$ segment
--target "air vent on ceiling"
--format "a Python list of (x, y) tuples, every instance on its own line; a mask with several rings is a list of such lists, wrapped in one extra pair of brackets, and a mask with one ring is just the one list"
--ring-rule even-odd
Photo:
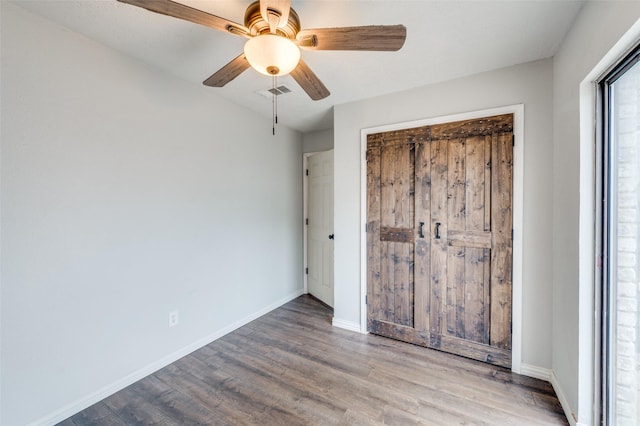
[(288, 87), (284, 85), (281, 85), (275, 88), (271, 88), (260, 90), (255, 93), (257, 93), (265, 97), (270, 98), (275, 94), (277, 96), (283, 95), (292, 92)]

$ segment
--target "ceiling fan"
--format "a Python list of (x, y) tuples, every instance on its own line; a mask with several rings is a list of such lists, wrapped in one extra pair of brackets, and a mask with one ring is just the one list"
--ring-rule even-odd
[(171, 0), (117, 0), (158, 13), (196, 23), (248, 39), (242, 53), (203, 82), (206, 86), (223, 87), (251, 66), (263, 74), (274, 76), (290, 74), (308, 95), (315, 101), (328, 97), (330, 92), (304, 61), (300, 57), (300, 48), (315, 50), (390, 51), (398, 51), (403, 45), (406, 38), (406, 27), (402, 25), (377, 25), (335, 28), (301, 29), (299, 17), (290, 4), (290, 0), (265, 0), (255, 1), (246, 8), (243, 25), (228, 20)]

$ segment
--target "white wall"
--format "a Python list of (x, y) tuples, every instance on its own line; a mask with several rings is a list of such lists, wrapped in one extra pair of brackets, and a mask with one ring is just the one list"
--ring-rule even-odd
[(637, 26), (633, 33), (621, 38), (640, 17), (640, 2), (587, 2), (554, 58), (554, 90), (553, 247), (553, 369), (556, 386), (571, 420), (585, 425), (592, 424), (594, 403), (593, 398), (594, 345), (593, 341), (594, 257), (594, 93), (592, 81), (640, 36)]
[[(1, 233), (1, 283), (2, 399), (0, 424), (9, 425), (55, 421), (141, 374), (164, 363), (251, 317), (302, 293), (301, 182), (301, 134), (282, 127), (272, 138), (270, 121), (217, 97), (212, 89), (176, 79), (2, 1)], [(168, 329), (168, 312), (179, 309), (180, 325)]]
[(370, 127), (523, 103), (525, 107), (524, 129), (524, 199), (523, 330), (522, 363), (527, 366), (551, 369), (551, 320), (552, 208), (552, 60), (542, 60), (530, 63), (480, 74), (374, 99), (336, 106), (334, 119), (335, 129), (335, 185), (335, 322), (360, 324), (360, 230), (362, 225), (360, 221), (360, 130)]
[(303, 136), (303, 140), (302, 149), (304, 153), (309, 153), (325, 151), (333, 149), (334, 144), (333, 143), (333, 129), (329, 129), (320, 131), (305, 133)]

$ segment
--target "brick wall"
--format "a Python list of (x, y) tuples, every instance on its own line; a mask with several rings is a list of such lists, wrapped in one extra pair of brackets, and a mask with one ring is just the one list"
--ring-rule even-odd
[(634, 426), (640, 424), (640, 331), (638, 314), (640, 297), (640, 279), (638, 257), (640, 253), (640, 73), (640, 67), (636, 66), (614, 85), (615, 137), (617, 148), (617, 204), (616, 208), (617, 220), (617, 243), (614, 248), (617, 259), (614, 267), (617, 278), (615, 298), (617, 306), (615, 317), (616, 334), (615, 349), (615, 397), (613, 409), (618, 426)]

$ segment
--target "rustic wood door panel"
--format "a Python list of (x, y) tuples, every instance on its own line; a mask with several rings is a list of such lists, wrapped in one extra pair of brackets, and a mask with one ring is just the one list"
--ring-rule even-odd
[(398, 144), (381, 147), (380, 218), (381, 282), (384, 296), (383, 301), (384, 320), (397, 324), (413, 327), (413, 207), (413, 178), (414, 169), (413, 158), (414, 152), (412, 146), (407, 144)]
[(442, 153), (447, 163), (446, 186), (443, 181), (441, 187), (432, 190), (446, 192), (441, 198), (446, 201), (446, 210), (436, 206), (434, 221), (446, 223), (446, 231), (441, 231), (442, 249), (440, 256), (446, 256), (446, 279), (432, 285), (443, 285), (441, 292), (444, 296), (444, 313), (439, 334), (456, 337), (480, 343), (489, 344), (489, 330), (487, 326), (489, 319), (489, 290), (490, 261), (489, 248), (484, 242), (490, 242), (490, 199), (485, 192), (486, 175), (490, 175), (490, 139), (481, 136), (472, 138), (437, 142), (444, 146)]
[(511, 134), (501, 134), (493, 137), (492, 150), (492, 160), (496, 165), (492, 181), (492, 212), (491, 216), (493, 233), (492, 231), (491, 276), (492, 289), (491, 300), (491, 346), (511, 350), (512, 286), (512, 256), (513, 250), (512, 211), (513, 150), (513, 138)]
[[(415, 144), (407, 142), (413, 139), (413, 134), (404, 132), (399, 135), (387, 134), (383, 137), (371, 136), (368, 148), (367, 162), (368, 190), (368, 208), (370, 219), (368, 223), (368, 273), (368, 305), (368, 328), (374, 332), (403, 340), (422, 344), (428, 340), (428, 333), (416, 326), (415, 257), (416, 249), (415, 206), (416, 178), (415, 169), (416, 155)], [(424, 300), (417, 300), (417, 306), (424, 305)], [(424, 321), (425, 315), (418, 316), (418, 321)]]
[(474, 120), (369, 135), (367, 154), (367, 194), (368, 328), (372, 332), (508, 367), (511, 361), (511, 283), (512, 119), (511, 114)]

